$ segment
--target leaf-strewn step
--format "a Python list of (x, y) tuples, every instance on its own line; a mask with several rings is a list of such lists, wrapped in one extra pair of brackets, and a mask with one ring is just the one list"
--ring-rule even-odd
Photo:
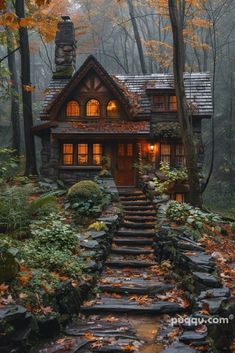
[(113, 240), (115, 244), (122, 245), (152, 245), (153, 241), (153, 239), (145, 238), (127, 238), (115, 237)]
[(152, 314), (162, 314), (179, 313), (183, 311), (183, 308), (179, 304), (171, 302), (167, 302), (161, 301), (150, 304), (142, 305), (137, 302), (129, 300), (123, 299), (104, 298), (100, 301), (98, 301), (90, 306), (82, 306), (80, 310), (84, 313), (89, 313), (89, 314), (98, 312), (102, 311), (103, 312), (117, 312), (121, 313)]
[(112, 247), (111, 252), (117, 254), (128, 254), (132, 255), (133, 254), (137, 255), (146, 254), (152, 254), (154, 250), (142, 247), (138, 248), (139, 247), (127, 247), (121, 246), (123, 247)]

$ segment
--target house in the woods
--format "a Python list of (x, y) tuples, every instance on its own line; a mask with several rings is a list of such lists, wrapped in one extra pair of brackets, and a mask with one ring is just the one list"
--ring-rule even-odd
[[(89, 56), (76, 72), (75, 67), (75, 57), (76, 44), (73, 24), (67, 16), (59, 24), (56, 40), (55, 58), (56, 70), (47, 90), (40, 118), (41, 122), (33, 128), (34, 133), (42, 139), (42, 165), (41, 172), (43, 176), (55, 179), (60, 179), (69, 183), (96, 175), (101, 169), (103, 155), (110, 158), (110, 169), (117, 186), (134, 186), (138, 183), (139, 173), (138, 164), (151, 164), (154, 169), (158, 169), (161, 161), (166, 161), (176, 167), (184, 165), (184, 150), (181, 142), (179, 125), (177, 121), (177, 105), (172, 74), (128, 75), (110, 75), (93, 56)], [(210, 76), (206, 73), (185, 73), (185, 82), (188, 104), (190, 109), (198, 156), (198, 163), (201, 164), (203, 156), (203, 147), (201, 139), (201, 120), (210, 118), (212, 113), (212, 104)], [(173, 197), (179, 199), (183, 198), (184, 189), (173, 190)]]

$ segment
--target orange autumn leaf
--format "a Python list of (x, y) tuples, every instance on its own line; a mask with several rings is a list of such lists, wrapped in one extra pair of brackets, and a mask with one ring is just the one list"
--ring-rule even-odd
[(88, 332), (84, 334), (84, 338), (90, 341), (93, 340), (97, 339), (96, 338), (91, 332)]
[(31, 85), (23, 85), (23, 90), (26, 92), (34, 92), (35, 91), (35, 87)]
[(124, 352), (133, 352), (135, 349), (135, 347), (131, 345), (126, 345), (128, 346), (124, 346), (123, 349)]
[(19, 283), (22, 285), (24, 285), (28, 283), (32, 277), (32, 273), (30, 272), (26, 272), (28, 273), (25, 273), (19, 276), (18, 279)]
[(3, 284), (0, 284), (0, 293), (3, 293), (7, 291), (9, 287), (9, 285), (4, 284), (6, 283), (1, 283)]

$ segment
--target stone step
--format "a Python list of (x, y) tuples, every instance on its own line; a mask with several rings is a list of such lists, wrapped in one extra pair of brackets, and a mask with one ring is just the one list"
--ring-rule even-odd
[(132, 215), (125, 215), (124, 217), (124, 221), (134, 222), (137, 223), (154, 222), (155, 225), (156, 217), (151, 216), (147, 216), (137, 215), (138, 216)]
[(139, 247), (126, 247), (122, 246), (124, 247), (113, 247), (111, 248), (111, 252), (115, 254), (132, 255), (152, 254), (153, 253), (153, 249), (151, 249), (143, 247), (137, 248)]
[(136, 301), (133, 301), (126, 299), (101, 298), (101, 299), (94, 303), (89, 306), (84, 305), (81, 308), (82, 313), (87, 314), (91, 314), (101, 312), (112, 312), (125, 313), (146, 314), (152, 315), (153, 314), (168, 314), (179, 313), (183, 311), (183, 308), (179, 304), (171, 302), (161, 301), (155, 302), (148, 304), (140, 304)]
[(125, 197), (140, 196), (144, 195), (144, 193), (142, 191), (133, 189), (122, 190), (122, 189), (120, 190), (119, 188), (118, 193), (120, 197)]
[(149, 201), (145, 200), (139, 200), (141, 201), (136, 200), (138, 201), (122, 201), (122, 205), (125, 207), (126, 206), (151, 206), (151, 203)]
[(125, 277), (122, 281), (112, 277), (108, 278), (106, 276), (105, 281), (105, 283), (99, 283), (98, 286), (101, 291), (109, 293), (115, 293), (127, 295), (128, 294), (151, 295), (149, 294), (154, 295), (168, 291), (172, 289), (173, 287), (172, 285), (161, 282), (156, 279), (155, 281), (151, 280), (138, 279), (134, 279), (129, 281), (125, 280)]
[(120, 237), (116, 238), (116, 236), (113, 240), (114, 243), (120, 245), (152, 245), (153, 243), (153, 239), (145, 238), (122, 238)]
[(142, 214), (146, 211), (147, 212), (153, 212), (153, 208), (152, 205), (144, 206), (133, 206), (123, 205), (124, 213), (125, 215), (126, 213), (126, 211), (131, 211), (135, 213), (135, 211), (143, 211)]
[(123, 260), (113, 259), (111, 258), (105, 262), (105, 265), (109, 267), (122, 268), (144, 268), (151, 267), (156, 265), (156, 263), (152, 261), (136, 260)]
[(127, 222), (124, 221), (122, 225), (122, 227), (136, 229), (154, 229), (156, 224), (155, 222), (143, 223)]
[(124, 213), (125, 217), (147, 217), (152, 216), (156, 217), (156, 212), (151, 208), (150, 210), (144, 211), (132, 210), (134, 211), (130, 210), (125, 210)]
[(137, 238), (138, 237), (152, 238), (155, 234), (155, 230), (134, 230), (122, 228), (120, 229), (119, 229), (115, 235), (115, 237), (118, 236), (124, 237), (123, 236), (133, 237)]
[(143, 193), (142, 195), (134, 196), (136, 195), (132, 196), (120, 196), (120, 200), (123, 201), (137, 201), (146, 200), (146, 197)]

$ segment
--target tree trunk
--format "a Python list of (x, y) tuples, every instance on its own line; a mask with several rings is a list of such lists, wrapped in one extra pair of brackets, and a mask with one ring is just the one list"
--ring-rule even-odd
[(19, 99), (19, 94), (17, 74), (15, 52), (11, 53), (13, 46), (14, 39), (11, 31), (7, 29), (6, 32), (7, 38), (8, 66), (10, 74), (11, 84), (11, 114), (12, 136), (12, 148), (16, 151), (16, 155), (20, 156), (20, 122)]
[(135, 40), (137, 45), (140, 62), (141, 68), (143, 74), (147, 74), (147, 71), (144, 56), (143, 47), (141, 41), (141, 40), (135, 15), (134, 7), (132, 1), (134, 0), (127, 0), (128, 7), (131, 20), (133, 28)]
[[(31, 90), (30, 69), (30, 55), (29, 48), (28, 31), (26, 27), (20, 27), (19, 32), (19, 36), (21, 59), (21, 76), (22, 90), (23, 112), (24, 127), (25, 149), (26, 160), (25, 169), (25, 176), (37, 174), (36, 162), (35, 145), (34, 137), (32, 133), (33, 120), (32, 111), (32, 94)], [(15, 4), (16, 14), (20, 19), (25, 17), (25, 8), (24, 0), (16, 0)]]
[[(194, 142), (192, 127), (188, 110), (184, 82), (184, 57), (185, 59), (184, 50), (185, 48), (183, 34), (183, 23), (182, 18), (183, 16), (180, 12), (176, 0), (168, 0), (169, 11), (173, 36), (173, 61), (174, 77), (177, 100), (178, 108), (178, 118), (181, 125), (182, 135), (182, 139), (185, 151), (186, 163), (188, 174), (190, 190), (190, 203), (194, 206), (201, 207), (202, 203), (200, 185)], [(180, 6), (180, 8), (184, 8), (184, 6)]]

